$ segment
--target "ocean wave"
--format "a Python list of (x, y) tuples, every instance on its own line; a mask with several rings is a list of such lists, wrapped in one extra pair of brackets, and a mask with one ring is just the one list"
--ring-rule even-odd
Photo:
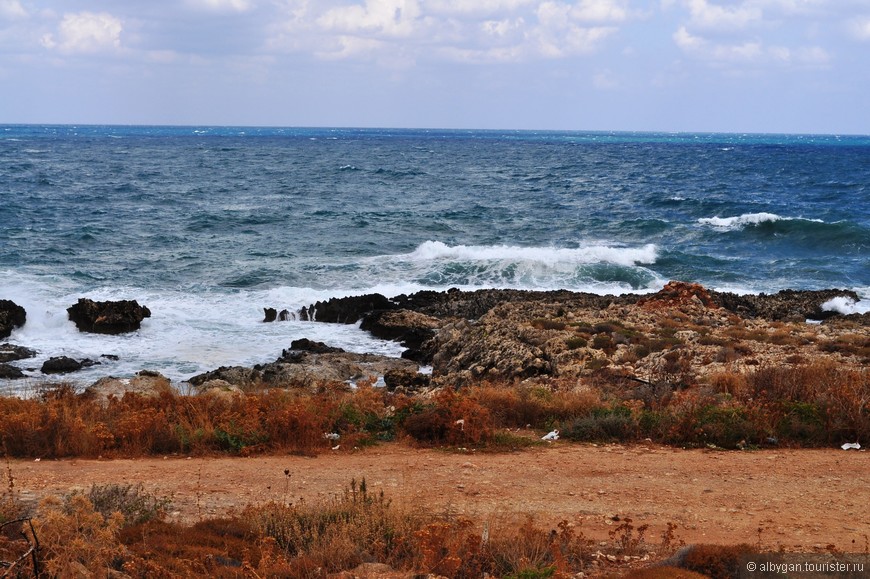
[(781, 221), (794, 221), (792, 220), (825, 223), (821, 220), (798, 218), (783, 217), (774, 213), (762, 212), (757, 213), (749, 213), (731, 217), (721, 217), (701, 218), (697, 220), (699, 224), (711, 226), (717, 229), (728, 230), (741, 229), (747, 226), (752, 226), (764, 223), (773, 223)]
[(860, 254), (870, 248), (870, 229), (858, 223), (847, 221), (826, 222), (820, 219), (812, 219), (801, 217), (786, 217), (771, 213), (750, 213), (734, 217), (721, 218), (717, 217), (698, 219), (699, 224), (708, 226), (719, 232), (745, 231), (766, 237), (776, 236), (787, 238), (790, 242), (813, 246), (814, 248), (827, 247), (836, 248), (841, 255), (850, 254)]
[[(526, 247), (503, 245), (451, 245), (438, 241), (426, 241), (410, 253), (377, 256), (354, 262), (351, 272), (343, 268), (341, 280), (356, 287), (369, 287), (374, 284), (411, 282), (419, 289), (446, 289), (454, 286), (463, 289), (502, 288), (540, 290), (565, 289), (598, 293), (620, 293), (628, 291), (642, 291), (661, 286), (664, 280), (645, 266), (656, 262), (659, 250), (652, 243), (639, 247), (619, 247), (604, 245), (592, 245), (576, 248)], [(336, 265), (321, 264), (321, 275), (329, 277)]]
[(510, 261), (538, 262), (545, 265), (610, 263), (615, 265), (630, 266), (655, 263), (658, 256), (658, 248), (653, 244), (647, 244), (641, 247), (623, 247), (603, 245), (593, 245), (576, 248), (528, 247), (501, 245), (486, 246), (448, 245), (439, 241), (426, 241), (417, 247), (415, 251), (407, 255), (408, 259), (422, 261), (447, 260), (482, 261)]

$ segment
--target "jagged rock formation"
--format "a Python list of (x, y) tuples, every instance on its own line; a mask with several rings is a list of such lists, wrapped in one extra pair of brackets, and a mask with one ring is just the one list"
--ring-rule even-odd
[(80, 298), (77, 303), (67, 309), (69, 319), (74, 322), (79, 330), (85, 332), (108, 334), (117, 334), (135, 331), (139, 329), (143, 319), (151, 316), (151, 312), (146, 306), (142, 306), (135, 300), (106, 301), (98, 302), (85, 298)]
[(10, 300), (2, 299), (0, 302), (0, 339), (6, 338), (11, 335), (13, 329), (23, 326), (26, 322), (26, 313), (25, 309), (14, 302)]

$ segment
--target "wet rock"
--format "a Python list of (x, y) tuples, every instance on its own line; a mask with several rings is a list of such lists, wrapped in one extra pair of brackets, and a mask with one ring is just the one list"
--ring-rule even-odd
[(98, 302), (85, 298), (80, 298), (77, 303), (67, 309), (69, 319), (74, 322), (79, 330), (84, 332), (108, 334), (117, 334), (135, 331), (139, 329), (143, 319), (151, 316), (151, 312), (147, 307), (139, 305), (136, 300), (105, 301)]
[(333, 298), (325, 302), (319, 301), (307, 308), (303, 308), (299, 313), (301, 319), (308, 319), (312, 321), (336, 323), (354, 324), (370, 312), (381, 310), (397, 309), (396, 305), (381, 294), (367, 294), (367, 295), (338, 298)]
[(21, 369), (6, 363), (0, 363), (0, 379), (17, 379), (24, 378), (25, 376)]
[(264, 312), (265, 316), (263, 322), (265, 323), (274, 322), (277, 318), (277, 310), (274, 308), (264, 308)]
[(37, 352), (34, 350), (24, 347), (8, 343), (0, 344), (0, 363), (30, 358), (36, 356)]
[(401, 310), (384, 310), (373, 312), (365, 317), (359, 327), (376, 337), (387, 340), (396, 340), (409, 349), (419, 350), (422, 344), (433, 337), (441, 323), (437, 318), (402, 308)]
[(45, 361), (40, 369), (43, 374), (57, 374), (74, 372), (83, 369), (83, 364), (81, 362), (66, 356), (60, 356), (56, 357), (52, 357)]
[(26, 312), (24, 308), (10, 300), (2, 299), (0, 302), (0, 339), (8, 337), (14, 329), (23, 326), (26, 321)]
[[(329, 346), (322, 342), (314, 341), (306, 338), (302, 338), (297, 340), (293, 340), (291, 343), (290, 351), (296, 352), (325, 353), (337, 353), (344, 352), (343, 348)], [(291, 354), (285, 349), (282, 354), (282, 358)]]
[(127, 393), (133, 393), (145, 397), (157, 397), (163, 393), (172, 391), (171, 383), (169, 379), (157, 372), (144, 370), (131, 378), (117, 378), (109, 376), (98, 380), (86, 388), (82, 394), (83, 398), (93, 400), (106, 407), (111, 396), (120, 400)]
[(845, 297), (858, 302), (860, 298), (854, 291), (831, 289), (828, 290), (783, 290), (775, 294), (741, 295), (725, 292), (710, 292), (713, 300), (716, 304), (743, 317), (750, 318), (759, 318), (775, 321), (803, 321), (807, 319), (822, 320), (841, 315), (836, 312), (822, 310), (822, 304), (836, 297)]
[(222, 380), (230, 384), (238, 386), (242, 388), (250, 388), (261, 382), (262, 378), (261, 372), (257, 369), (239, 366), (221, 366), (218, 369), (200, 374), (192, 377), (187, 380), (192, 386), (200, 386), (205, 383), (212, 380)]

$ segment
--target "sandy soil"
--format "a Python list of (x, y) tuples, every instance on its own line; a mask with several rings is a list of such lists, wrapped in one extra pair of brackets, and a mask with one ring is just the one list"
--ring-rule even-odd
[(143, 483), (148, 491), (173, 497), (173, 518), (184, 521), (225, 513), (230, 509), (268, 500), (315, 501), (342, 492), (353, 477), (366, 479), (371, 490), (383, 490), (396, 504), (448, 512), (495, 522), (531, 513), (542, 526), (564, 519), (576, 523), (588, 537), (605, 539), (616, 524), (612, 517), (631, 517), (635, 525), (650, 524), (649, 538), (656, 540), (669, 521), (678, 524), (677, 536), (688, 543), (701, 542), (728, 544), (744, 542), (794, 550), (820, 549), (831, 543), (843, 551), (863, 552), (870, 538), (870, 453), (851, 450), (766, 450), (739, 452), (676, 449), (656, 446), (584, 445), (556, 442), (544, 448), (501, 454), (415, 449), (398, 442), (360, 451), (331, 451), (314, 458), (282, 456), (243, 458), (153, 458), (129, 460), (72, 460), (10, 461), (16, 485), (23, 498), (37, 500), (46, 495), (87, 488), (93, 483)]

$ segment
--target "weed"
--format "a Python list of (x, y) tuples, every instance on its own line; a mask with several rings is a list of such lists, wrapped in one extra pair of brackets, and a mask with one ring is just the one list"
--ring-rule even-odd
[[(123, 518), (122, 527), (143, 523), (152, 520), (161, 520), (170, 506), (172, 501), (167, 497), (160, 497), (145, 491), (142, 483), (135, 484), (120, 484), (92, 485), (86, 495), (94, 510), (108, 520), (115, 513), (120, 513)], [(75, 497), (83, 493), (79, 490), (64, 496), (63, 502), (66, 508), (71, 509)]]

